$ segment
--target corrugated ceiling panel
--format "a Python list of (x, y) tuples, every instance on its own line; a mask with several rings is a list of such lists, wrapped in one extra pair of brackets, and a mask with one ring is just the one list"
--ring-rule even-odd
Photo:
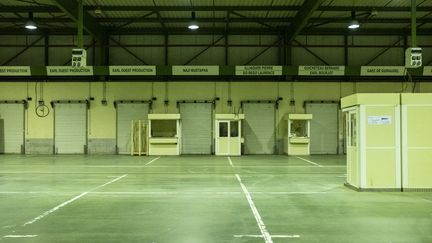
[(120, 0), (84, 0), (83, 3), (87, 6), (102, 6), (106, 5), (123, 6), (153, 6), (153, 2), (151, 1), (145, 0), (147, 1), (139, 0), (124, 0), (118, 1)]
[[(215, 5), (232, 6), (261, 6), (270, 5), (272, 1), (270, 0), (258, 0), (260, 1), (254, 0), (215, 0)], [(192, 2), (196, 2), (198, 0), (196, 0)]]
[(14, 6), (30, 6), (47, 5), (53, 5), (52, 1), (50, 0), (36, 0), (36, 3), (35, 3), (28, 1), (7, 0), (6, 0), (1, 0), (1, 5)]

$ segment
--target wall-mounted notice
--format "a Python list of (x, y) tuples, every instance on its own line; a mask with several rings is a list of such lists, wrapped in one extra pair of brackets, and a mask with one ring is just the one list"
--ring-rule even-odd
[(345, 74), (345, 66), (299, 66), (298, 75), (301, 76), (344, 76)]
[(193, 66), (172, 66), (172, 73), (173, 75), (184, 76), (215, 76), (219, 75), (219, 66), (197, 66), (191, 65)]
[(47, 71), (47, 75), (50, 76), (92, 76), (93, 74), (93, 68), (92, 66), (80, 67), (58, 66), (48, 66), (46, 67)]
[(0, 66), (0, 76), (30, 76), (31, 74), (30, 66)]
[(236, 66), (236, 68), (235, 72), (237, 76), (281, 76), (282, 74), (282, 66), (259, 65), (251, 65), (249, 66)]
[(424, 66), (423, 69), (423, 76), (432, 76), (432, 66)]
[(109, 66), (109, 75), (114, 76), (155, 76), (156, 74), (156, 66)]
[(371, 125), (390, 125), (392, 123), (392, 119), (391, 116), (368, 116), (368, 124)]
[(361, 69), (361, 76), (404, 76), (405, 74), (405, 67), (403, 66), (362, 66)]

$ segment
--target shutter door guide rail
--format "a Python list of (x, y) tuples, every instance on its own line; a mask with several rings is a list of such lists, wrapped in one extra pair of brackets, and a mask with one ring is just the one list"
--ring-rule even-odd
[(276, 107), (276, 109), (278, 108), (279, 104), (283, 99), (282, 97), (279, 97), (275, 100), (241, 100), (240, 103), (240, 107), (243, 108), (243, 104), (248, 103), (264, 103), (262, 104), (269, 103), (274, 103)]
[(340, 106), (340, 101), (338, 100), (305, 100), (303, 103), (303, 108), (305, 108), (307, 104), (339, 104)]
[(156, 97), (151, 98), (153, 99), (147, 100), (115, 100), (113, 103), (114, 107), (117, 108), (117, 105), (120, 104), (149, 104), (149, 108), (151, 109), (154, 100), (155, 102), (156, 98)]
[(87, 109), (91, 108), (90, 107), (90, 101), (88, 100), (54, 100), (50, 102), (52, 108), (55, 108), (55, 104), (87, 104)]
[(176, 102), (177, 106), (178, 109), (180, 105), (180, 104), (193, 103), (210, 103), (214, 106), (216, 105), (216, 101), (219, 101), (220, 99), (221, 98), (217, 97), (213, 99), (203, 100), (179, 100)]

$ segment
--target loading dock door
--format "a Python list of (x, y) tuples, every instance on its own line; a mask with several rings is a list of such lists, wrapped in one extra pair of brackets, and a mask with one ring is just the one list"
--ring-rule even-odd
[(24, 104), (0, 104), (0, 153), (23, 153), (24, 135)]
[(149, 104), (145, 103), (118, 103), (117, 106), (117, 150), (118, 154), (130, 154), (130, 150), (131, 122), (133, 120), (142, 120), (147, 121), (149, 109)]
[(306, 113), (312, 114), (313, 118), (311, 121), (311, 135), (310, 148), (311, 154), (337, 154), (338, 144), (338, 112), (339, 108), (338, 104), (334, 103), (306, 103)]
[(243, 103), (243, 109), (245, 116), (245, 121), (243, 126), (244, 142), (244, 150), (245, 154), (274, 154), (276, 150), (275, 145), (275, 104), (271, 103)]
[(55, 125), (54, 123), (55, 130), (54, 134), (55, 142), (55, 150), (56, 154), (82, 154), (86, 153), (87, 139), (87, 104), (83, 103), (57, 103), (54, 110), (55, 114)]
[(182, 147), (182, 154), (211, 154), (212, 150), (212, 118), (213, 104), (209, 103), (182, 103), (180, 104), (182, 139), (181, 145)]

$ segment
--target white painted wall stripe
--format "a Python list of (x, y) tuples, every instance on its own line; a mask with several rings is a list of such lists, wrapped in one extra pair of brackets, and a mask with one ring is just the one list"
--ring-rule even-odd
[(88, 191), (82, 193), (64, 202), (45, 212), (31, 220), (24, 223), (23, 226), (26, 226), (34, 223), (45, 217), (50, 214), (73, 202), (84, 196), (93, 191), (97, 190), (101, 188), (117, 181), (127, 176), (127, 174), (120, 176), (108, 182), (98, 186)]
[(307, 159), (306, 159), (296, 156), (296, 158), (297, 158), (304, 161), (319, 167), (323, 167), (323, 166), (319, 164), (314, 162)]
[(259, 228), (263, 237), (265, 242), (268, 243), (272, 243), (273, 241), (256, 207), (249, 192), (246, 187), (242, 182), (240, 176), (237, 174), (235, 174), (236, 177), (245, 195), (251, 209), (256, 221)]

